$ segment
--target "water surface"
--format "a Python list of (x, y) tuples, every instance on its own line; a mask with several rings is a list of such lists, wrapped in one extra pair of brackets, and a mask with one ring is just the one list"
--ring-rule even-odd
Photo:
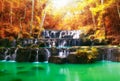
[(114, 62), (102, 61), (91, 64), (62, 64), (62, 65), (46, 63), (24, 63), (8, 62), (0, 62), (0, 81), (120, 81), (119, 76), (120, 78), (120, 63)]

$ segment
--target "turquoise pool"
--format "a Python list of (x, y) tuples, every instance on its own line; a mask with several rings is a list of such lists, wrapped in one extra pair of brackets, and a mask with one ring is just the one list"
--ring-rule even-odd
[(62, 65), (46, 63), (25, 63), (7, 62), (0, 62), (0, 81), (120, 81), (120, 63), (116, 62), (100, 61), (93, 64), (62, 64)]

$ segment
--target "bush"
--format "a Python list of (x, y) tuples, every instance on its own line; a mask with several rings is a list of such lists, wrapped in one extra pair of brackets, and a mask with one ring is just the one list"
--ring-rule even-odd
[(90, 48), (78, 49), (77, 52), (76, 52), (79, 63), (91, 63), (95, 61), (97, 57), (98, 53), (98, 50), (96, 48), (92, 47)]

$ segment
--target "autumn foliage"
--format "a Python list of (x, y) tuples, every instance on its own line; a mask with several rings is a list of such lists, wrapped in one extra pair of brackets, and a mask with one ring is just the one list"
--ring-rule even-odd
[[(66, 6), (59, 8), (54, 6), (56, 5), (51, 2), (56, 0), (49, 0), (51, 1), (45, 0), (4, 0), (0, 0), (0, 38), (7, 38), (12, 37), (17, 38), (21, 37), (24, 38), (28, 37), (32, 36), (34, 33), (38, 33), (39, 34), (42, 30), (46, 29), (59, 30), (82, 30), (86, 33), (84, 34), (90, 34), (90, 31), (94, 31), (93, 36), (94, 34), (94, 37), (99, 39), (103, 39), (107, 38), (110, 39), (112, 44), (119, 44), (120, 38), (120, 14), (120, 1), (118, 0), (67, 0), (68, 1), (73, 1)], [(67, 1), (65, 0), (63, 0), (63, 1)]]

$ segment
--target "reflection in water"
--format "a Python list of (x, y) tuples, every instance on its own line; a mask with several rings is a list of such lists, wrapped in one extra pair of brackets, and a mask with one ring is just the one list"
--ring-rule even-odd
[[(120, 76), (119, 67), (120, 69), (120, 63), (118, 63), (105, 61), (103, 62), (99, 62), (92, 64), (75, 64), (77, 65), (71, 64), (65, 64), (61, 65), (45, 63), (16, 63), (4, 62), (0, 62), (0, 73), (1, 73), (5, 74), (1, 77), (0, 75), (0, 81), (11, 81), (16, 78), (18, 78), (22, 80), (23, 81), (34, 81), (32, 80), (39, 81), (119, 81), (118, 79)], [(10, 78), (5, 78), (8, 77)], [(7, 73), (4, 73), (5, 72)]]

